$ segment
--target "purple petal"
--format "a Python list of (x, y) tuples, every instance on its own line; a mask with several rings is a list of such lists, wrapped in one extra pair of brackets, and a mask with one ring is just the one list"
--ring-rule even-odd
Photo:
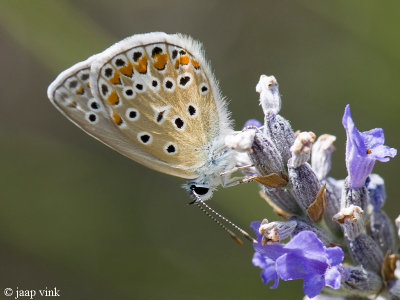
[(303, 289), (304, 293), (310, 298), (312, 298), (318, 295), (323, 287), (324, 287), (325, 281), (323, 277), (321, 276), (312, 276), (308, 278), (306, 278), (305, 277), (304, 282)]
[(275, 261), (277, 258), (286, 253), (285, 249), (284, 248), (282, 244), (276, 243), (275, 244), (262, 246), (261, 242), (261, 238), (257, 244), (253, 244), (254, 249), (255, 251), (260, 253), (264, 256)]
[(270, 281), (274, 281), (274, 284), (269, 288), (275, 288), (277, 287), (279, 282), (279, 278), (277, 273), (276, 270), (275, 261), (264, 256), (260, 253), (259, 252), (255, 252), (253, 256), (252, 263), (256, 266), (260, 267), (262, 270), (260, 274), (263, 282), (264, 284), (268, 284)]
[(374, 128), (374, 129), (367, 131), (361, 133), (361, 135), (367, 148), (370, 149), (371, 149), (377, 146), (378, 145), (383, 145), (385, 140), (384, 137), (384, 133), (382, 128)]
[(372, 130), (360, 133), (356, 127), (351, 117), (350, 106), (347, 105), (343, 116), (342, 123), (345, 128), (347, 137), (346, 146), (346, 164), (349, 180), (349, 184), (351, 188), (359, 188), (363, 186), (367, 177), (372, 171), (375, 161), (377, 160), (385, 162), (389, 160), (389, 157), (393, 157), (397, 154), (397, 150), (383, 145), (385, 140), (383, 129), (379, 128), (372, 129)]
[(350, 154), (349, 156), (346, 152), (346, 164), (348, 172), (349, 184), (351, 188), (359, 188), (364, 186), (366, 179), (372, 171), (375, 163), (375, 159), (368, 157), (362, 157), (358, 155), (354, 156)]
[(261, 226), (261, 221), (254, 221), (252, 222), (251, 222), (250, 226), (253, 230), (256, 235), (259, 236), (260, 236), (259, 230), (260, 224)]
[(266, 258), (261, 254), (259, 252), (255, 252), (253, 256), (252, 261), (253, 265), (258, 267), (262, 268), (262, 269), (267, 267), (268, 265), (267, 260), (269, 259), (267, 258)]
[(253, 126), (258, 128), (262, 126), (261, 122), (257, 121), (259, 120), (254, 119), (250, 119), (246, 121), (243, 127), (244, 128), (249, 127), (253, 127)]
[(296, 279), (303, 278), (314, 275), (322, 275), (327, 271), (328, 265), (326, 261), (317, 260), (313, 259), (308, 259), (303, 256), (299, 255), (295, 253), (290, 253), (283, 255), (276, 260), (276, 270), (280, 277), (284, 280), (291, 280)]
[(259, 228), (261, 223), (260, 221), (253, 221), (250, 225), (250, 226), (254, 231), (257, 236), (257, 240), (258, 242), (257, 244), (253, 244), (254, 250), (259, 253), (266, 257), (267, 257), (275, 261), (277, 258), (286, 252), (281, 244), (277, 243), (271, 245), (267, 245), (263, 246), (261, 243), (262, 236), (259, 232)]
[(342, 262), (344, 258), (344, 254), (343, 250), (339, 247), (335, 246), (337, 247), (330, 247), (325, 249), (325, 251), (327, 255), (328, 262), (331, 267), (338, 265)]
[(346, 130), (347, 136), (346, 153), (350, 151), (349, 147), (353, 148), (354, 147), (361, 153), (366, 153), (367, 149), (365, 145), (362, 137), (361, 134), (355, 126), (355, 125), (351, 117), (350, 108), (348, 104), (345, 109), (345, 112), (342, 121), (342, 123)]
[(329, 268), (325, 274), (325, 285), (326, 285), (334, 289), (339, 289), (341, 284), (341, 275), (337, 268), (335, 267), (331, 268)]
[(378, 210), (383, 206), (386, 198), (386, 194), (383, 177), (382, 179), (378, 174), (372, 174), (367, 178), (366, 185), (368, 191), (370, 202), (376, 212)]
[(294, 237), (285, 245), (285, 249), (290, 250), (297, 249), (301, 251), (301, 255), (307, 258), (324, 262), (326, 261), (325, 249), (322, 243), (314, 232), (310, 231), (302, 231)]
[(271, 259), (271, 262), (268, 266), (263, 269), (260, 275), (264, 284), (268, 284), (270, 281), (274, 281), (274, 284), (269, 287), (272, 288), (277, 288), (277, 287), (279, 283), (279, 278), (275, 268), (275, 264)]
[(392, 158), (397, 154), (397, 150), (388, 146), (383, 145), (379, 145), (371, 149), (371, 154), (370, 152), (369, 156), (376, 160), (378, 160), (382, 162), (386, 162), (389, 161), (390, 158), (388, 157), (392, 157)]
[(282, 279), (286, 281), (288, 280), (292, 280), (302, 278), (307, 274), (307, 272), (299, 256), (294, 254), (285, 254), (283, 255), (277, 259), (276, 264), (276, 268), (277, 272)]

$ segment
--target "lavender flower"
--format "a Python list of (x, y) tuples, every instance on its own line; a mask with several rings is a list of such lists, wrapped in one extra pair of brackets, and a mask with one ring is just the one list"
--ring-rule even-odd
[[(340, 288), (341, 276), (340, 269), (344, 254), (341, 248), (337, 247), (325, 248), (314, 232), (309, 231), (302, 231), (291, 239), (286, 245), (276, 244), (262, 246), (260, 242), (254, 245), (255, 253), (253, 257), (253, 264), (262, 268), (261, 276), (264, 283), (275, 281), (271, 288), (277, 288), (279, 277), (283, 280), (304, 279), (303, 290), (308, 297), (313, 297), (319, 294), (321, 290), (324, 286), (328, 286), (334, 289)], [(262, 238), (258, 231), (261, 222), (252, 222), (251, 226), (257, 235), (259, 242)]]
[(389, 161), (389, 157), (393, 157), (397, 154), (397, 150), (384, 145), (384, 134), (383, 129), (377, 128), (364, 132), (359, 132), (354, 123), (351, 117), (349, 105), (346, 105), (345, 112), (342, 121), (342, 123), (345, 128), (347, 136), (346, 151), (346, 165), (348, 172), (350, 188), (359, 188), (363, 186), (367, 177), (368, 177), (372, 170), (375, 162), (377, 160), (384, 162)]
[(386, 193), (383, 178), (376, 174), (372, 174), (367, 178), (366, 182), (366, 186), (368, 191), (370, 202), (374, 210), (374, 211), (378, 211), (383, 205), (385, 201), (386, 197)]
[(260, 123), (257, 119), (250, 119), (246, 121), (243, 127), (243, 128), (250, 127), (255, 127), (259, 128), (262, 127), (261, 121)]
[[(331, 167), (331, 154), (334, 149), (332, 143), (336, 137), (324, 134), (310, 150), (316, 136), (310, 132), (295, 134), (289, 122), (279, 114), (281, 101), (275, 77), (261, 76), (257, 89), (260, 94), (260, 101), (265, 115), (263, 129), (256, 120), (248, 120), (245, 130), (226, 140), (226, 145), (243, 156), (238, 159), (236, 164), (242, 171), (250, 166), (257, 175), (249, 178), (257, 178), (261, 186), (260, 194), (285, 221), (262, 222), (254, 222), (250, 225), (256, 233), (258, 243), (253, 245), (255, 252), (251, 263), (261, 268), (261, 277), (264, 284), (271, 283), (270, 288), (277, 288), (280, 280), (304, 279), (303, 289), (307, 297), (313, 298), (322, 291), (343, 297), (369, 298), (380, 293), (384, 299), (397, 299), (400, 294), (400, 272), (395, 273), (396, 254), (391, 254), (396, 243), (392, 226), (390, 220), (382, 209), (386, 196), (383, 178), (371, 173), (376, 160), (387, 161), (397, 154), (397, 150), (384, 145), (383, 129), (376, 128), (366, 132), (359, 132), (355, 126), (350, 114), (350, 109), (347, 104), (342, 121), (347, 133), (346, 156), (346, 166), (349, 174), (345, 180), (326, 177)], [(268, 180), (272, 175), (282, 178), (282, 186)], [(336, 244), (340, 244), (347, 254), (347, 264), (343, 267), (344, 251), (338, 247), (329, 247)], [(400, 216), (395, 220), (400, 235)], [(312, 150), (312, 168), (307, 162)], [(285, 244), (280, 242), (290, 236), (291, 240)], [(319, 223), (322, 215), (325, 222)]]

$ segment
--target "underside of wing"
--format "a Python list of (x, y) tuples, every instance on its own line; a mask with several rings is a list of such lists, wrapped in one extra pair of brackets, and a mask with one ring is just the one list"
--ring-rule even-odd
[(150, 33), (132, 36), (118, 43), (101, 53), (91, 57), (61, 73), (48, 89), (48, 96), (52, 103), (69, 119), (86, 132), (110, 147), (145, 166), (167, 174), (189, 179), (199, 177), (199, 171), (211, 158), (213, 153), (221, 144), (221, 138), (231, 131), (230, 122), (225, 102), (221, 97), (217, 83), (203, 54), (200, 44), (187, 37), (178, 34), (170, 35), (163, 33)]
[[(144, 152), (129, 140), (120, 130), (109, 116), (101, 100), (94, 97), (91, 92), (89, 79), (90, 75), (90, 66), (97, 57), (93, 56), (88, 59), (73, 66), (60, 74), (52, 84), (48, 87), (48, 97), (55, 107), (65, 116), (75, 124), (90, 135), (112, 148), (132, 159), (146, 166), (156, 170), (176, 176), (190, 179), (196, 176), (184, 170), (171, 168), (164, 162)], [(168, 168), (168, 172), (164, 171)]]
[[(101, 53), (92, 65), (91, 72), (91, 81), (92, 91), (96, 98), (101, 99), (106, 112), (116, 128), (133, 144), (144, 152), (167, 164), (169, 168), (185, 170), (192, 173), (204, 166), (222, 136), (231, 130), (227, 111), (216, 82), (203, 55), (200, 45), (189, 38), (179, 35), (168, 35), (160, 32), (133, 36), (122, 41)], [(165, 173), (169, 173), (166, 168)]]

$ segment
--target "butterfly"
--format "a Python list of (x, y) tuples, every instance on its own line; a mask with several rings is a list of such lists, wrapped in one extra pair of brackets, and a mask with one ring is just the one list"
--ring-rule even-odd
[(184, 35), (156, 32), (134, 35), (115, 44), (101, 53), (94, 55), (64, 71), (50, 85), (47, 92), (51, 102), (63, 115), (87, 133), (118, 152), (143, 165), (160, 172), (189, 180), (183, 187), (197, 199), (206, 200), (210, 198), (218, 185), (224, 185), (226, 178), (220, 174), (234, 167), (233, 151), (224, 146), (224, 138), (233, 132), (225, 100), (221, 95), (218, 84), (204, 55), (201, 44)]

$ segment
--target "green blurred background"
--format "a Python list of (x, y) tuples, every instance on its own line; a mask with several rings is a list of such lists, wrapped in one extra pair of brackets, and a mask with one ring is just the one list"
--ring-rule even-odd
[[(301, 282), (280, 283), (278, 290), (271, 290), (260, 282), (259, 270), (251, 264), (252, 248), (249, 244), (239, 247), (218, 227), (197, 209), (186, 204), (190, 200), (180, 186), (182, 180), (148, 170), (113, 151), (88, 136), (63, 117), (49, 102), (46, 95), (46, 88), (59, 72), (129, 35), (151, 31), (180, 32), (188, 34), (202, 42), (224, 93), (230, 100), (229, 106), (238, 130), (249, 117), (262, 118), (255, 86), (261, 74), (275, 75), (280, 85), (283, 103), (282, 115), (289, 119), (295, 129), (312, 130), (317, 134), (330, 133), (337, 136), (332, 175), (341, 179), (345, 176), (344, 155), (345, 134), (340, 122), (345, 104), (350, 103), (355, 121), (361, 131), (383, 126), (388, 145), (399, 148), (400, 46), (400, 1), (335, 0), (323, 1), (215, 1), (172, 1), (0, 0), (0, 155), (1, 159), (0, 204), (0, 299), (4, 288), (36, 289), (57, 287), (64, 299), (302, 299)], [(246, 229), (250, 222), (264, 218), (279, 219), (259, 196), (257, 184), (252, 183), (218, 191), (209, 203)], [(399, 159), (386, 164), (378, 163), (374, 169), (386, 179), (388, 198), (386, 209), (393, 219), (400, 212), (398, 180)]]

